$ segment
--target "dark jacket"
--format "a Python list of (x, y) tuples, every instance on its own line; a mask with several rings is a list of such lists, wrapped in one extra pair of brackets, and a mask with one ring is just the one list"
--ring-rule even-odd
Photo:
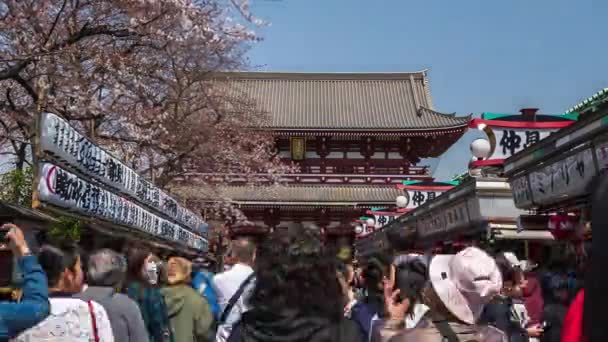
[(511, 298), (500, 296), (496, 296), (490, 303), (486, 305), (480, 319), (480, 323), (490, 325), (495, 327), (506, 334), (510, 342), (527, 342), (529, 338), (525, 329), (515, 317), (513, 317), (513, 302)]
[(547, 325), (541, 338), (541, 342), (561, 342), (561, 333), (564, 319), (566, 315), (568, 309), (566, 305), (562, 303), (555, 301), (547, 304), (544, 309), (544, 320), (547, 324)]
[(261, 308), (255, 308), (243, 314), (241, 322), (234, 327), (228, 342), (364, 342), (366, 339), (357, 327), (355, 323), (344, 318), (338, 321), (334, 322), (326, 318), (318, 317), (307, 317), (299, 315), (296, 311), (287, 309), (277, 313)]
[(366, 300), (367, 298), (362, 301), (355, 304), (351, 310), (351, 318), (358, 326), (360, 330), (364, 336), (369, 336), (370, 333), (372, 320), (375, 316), (380, 314), (383, 308), (380, 304), (373, 301)]
[(134, 282), (129, 284), (126, 290), (127, 295), (137, 303), (139, 307), (149, 336), (150, 342), (159, 342), (174, 341), (168, 316), (168, 312), (164, 298), (159, 288), (141, 286), (143, 285)]
[(124, 294), (116, 293), (114, 289), (110, 287), (101, 287), (89, 286), (85, 291), (75, 296), (85, 301), (93, 300), (103, 306), (107, 313), (111, 324), (115, 342), (130, 342), (149, 341), (147, 330), (137, 303)]
[(535, 325), (543, 322), (543, 316), (544, 302), (541, 285), (538, 279), (535, 274), (531, 273), (526, 273), (527, 286), (523, 289), (524, 300), (525, 306), (527, 311), (530, 318), (528, 325), (529, 326)]
[(20, 303), (0, 302), (0, 341), (6, 340), (35, 325), (47, 317), (49, 313), (48, 288), (47, 279), (45, 274), (35, 256), (25, 256), (18, 259), (18, 265), (23, 274), (22, 298)]

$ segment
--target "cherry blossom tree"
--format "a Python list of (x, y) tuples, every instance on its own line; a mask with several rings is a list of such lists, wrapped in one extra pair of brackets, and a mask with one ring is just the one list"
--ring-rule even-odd
[(26, 164), (35, 132), (34, 117), (44, 111), (60, 114), (98, 143), (116, 153), (139, 171), (161, 186), (168, 186), (175, 178), (186, 172), (282, 173), (289, 170), (275, 158), (272, 137), (254, 128), (265, 120), (265, 114), (257, 110), (254, 104), (236, 91), (215, 80), (215, 72), (237, 70), (247, 67), (245, 53), (250, 45), (258, 39), (251, 28), (264, 24), (249, 12), (247, 0), (0, 0), (0, 141), (16, 158), (18, 168)]

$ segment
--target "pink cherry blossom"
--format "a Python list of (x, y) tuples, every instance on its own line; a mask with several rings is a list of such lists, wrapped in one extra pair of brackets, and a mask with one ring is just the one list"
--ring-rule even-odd
[[(157, 185), (167, 188), (184, 173), (263, 173), (276, 174), (291, 172), (293, 168), (282, 165), (276, 157), (272, 136), (254, 128), (265, 120), (265, 113), (256, 109), (255, 104), (212, 79), (213, 72), (247, 69), (245, 53), (250, 45), (259, 39), (253, 30), (264, 22), (252, 15), (246, 0), (0, 0), (0, 143), (16, 156), (17, 168), (31, 162), (31, 143), (35, 134), (34, 119), (40, 112), (47, 111), (61, 115), (97, 143), (108, 149)], [(225, 214), (240, 217), (230, 207)]]

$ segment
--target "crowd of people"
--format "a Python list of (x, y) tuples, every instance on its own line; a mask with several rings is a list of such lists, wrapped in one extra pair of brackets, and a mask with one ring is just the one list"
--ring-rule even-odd
[(467, 247), (454, 254), (418, 254), (413, 252), (412, 241), (399, 230), (388, 233), (394, 253), (374, 255), (355, 265), (351, 257), (342, 257), (323, 243), (313, 230), (276, 230), (258, 244), (245, 237), (233, 240), (230, 251), (236, 263), (216, 275), (203, 259), (188, 260), (179, 256), (163, 260), (144, 248), (131, 248), (126, 257), (111, 249), (102, 249), (85, 254), (74, 246), (43, 246), (34, 254), (30, 251), (19, 227), (9, 224), (8, 243), (23, 273), (22, 296), (18, 302), (0, 304), (0, 340), (23, 341), (119, 341), (188, 342), (209, 341), (232, 342), (358, 342), (529, 341), (533, 342), (582, 341), (582, 308), (584, 295), (580, 283), (552, 269), (544, 269), (507, 251), (489, 253), (477, 247)]

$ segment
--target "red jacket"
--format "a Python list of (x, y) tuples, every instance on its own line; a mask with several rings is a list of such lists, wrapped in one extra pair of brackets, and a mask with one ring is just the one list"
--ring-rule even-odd
[(583, 334), (583, 323), (584, 301), (584, 289), (579, 291), (579, 292), (571, 304), (569, 309), (564, 320), (562, 331), (562, 342), (586, 342), (587, 340)]
[(524, 301), (527, 312), (530, 319), (528, 326), (536, 325), (543, 322), (543, 317), (544, 303), (541, 286), (536, 276), (530, 272), (526, 274), (527, 285), (523, 291)]

